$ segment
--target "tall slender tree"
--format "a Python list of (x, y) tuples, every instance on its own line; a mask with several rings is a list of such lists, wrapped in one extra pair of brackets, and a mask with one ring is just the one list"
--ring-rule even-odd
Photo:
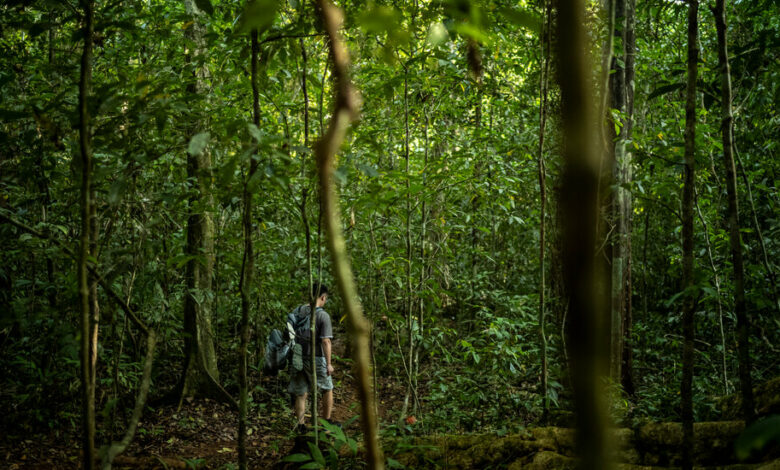
[(540, 194), (539, 262), (540, 266), (539, 281), (539, 310), (538, 315), (541, 358), (541, 381), (540, 388), (543, 399), (544, 414), (545, 418), (549, 410), (548, 381), (548, 343), (545, 328), (546, 323), (545, 300), (546, 279), (545, 252), (546, 184), (546, 171), (544, 155), (545, 134), (547, 117), (547, 107), (549, 75), (551, 33), (552, 27), (550, 23), (551, 15), (551, 5), (549, 1), (544, 0), (544, 20), (540, 44), (541, 59), (539, 92), (540, 96), (539, 121), (539, 134), (537, 158), (538, 164), (538, 179)]
[(631, 137), (633, 115), (633, 37), (634, 5), (632, 0), (615, 0), (613, 42), (616, 50), (613, 54), (609, 85), (611, 110), (608, 114), (607, 134), (610, 138), (608, 142), (613, 188), (611, 195), (611, 216), (612, 232), (610, 257), (611, 267), (611, 299), (610, 374), (614, 381), (626, 385), (626, 392), (631, 392), (633, 387), (629, 370), (623, 371), (624, 364), (629, 365), (630, 346), (626, 342), (629, 333), (632, 314), (631, 291), (631, 229), (632, 207), (631, 193), (628, 187), (632, 179), (631, 153), (627, 144)]
[(359, 115), (360, 97), (352, 85), (349, 75), (349, 54), (340, 32), (344, 20), (341, 11), (327, 0), (315, 0), (321, 15), (323, 27), (328, 37), (333, 68), (335, 96), (331, 121), (325, 133), (315, 146), (319, 176), (323, 215), (329, 250), (331, 254), (336, 279), (346, 312), (352, 341), (358, 392), (361, 406), (361, 418), (369, 469), (384, 470), (384, 458), (378, 437), (377, 418), (371, 384), (369, 340), (370, 327), (362, 311), (341, 227), (338, 197), (333, 183), (335, 158), (349, 126)]
[(625, 285), (630, 272), (627, 268), (626, 246), (630, 234), (626, 232), (628, 227), (624, 215), (627, 196), (627, 191), (624, 187), (627, 168), (625, 160), (626, 148), (625, 128), (626, 96), (624, 47), (626, 26), (626, 0), (614, 0), (613, 45), (618, 51), (613, 51), (609, 79), (610, 110), (606, 111), (609, 116), (607, 128), (609, 156), (611, 161), (611, 171), (614, 189), (611, 195), (611, 222), (614, 226), (611, 231), (613, 235), (611, 242), (611, 284), (610, 375), (614, 381), (619, 383), (622, 377), (623, 325), (626, 297)]
[(81, 179), (80, 197), (81, 213), (81, 230), (77, 266), (78, 289), (80, 301), (81, 365), (83, 434), (82, 439), (83, 459), (83, 468), (87, 470), (94, 468), (95, 460), (95, 428), (94, 377), (91, 340), (92, 334), (92, 325), (90, 285), (88, 273), (89, 256), (92, 239), (90, 234), (92, 226), (90, 216), (94, 213), (92, 209), (92, 180), (93, 162), (90, 129), (89, 99), (91, 91), (93, 51), (94, 17), (94, 0), (81, 0), (81, 5), (84, 11), (83, 39), (84, 45), (81, 58), (78, 106)]
[[(635, 391), (633, 369), (633, 345), (632, 341), (633, 321), (633, 307), (632, 298), (633, 284), (632, 269), (633, 261), (631, 235), (633, 228), (633, 209), (632, 192), (623, 187), (625, 191), (624, 204), (622, 214), (624, 232), (624, 252), (628, 261), (624, 264), (623, 303), (623, 342), (622, 373), (621, 382), (624, 390), (628, 395), (633, 395)], [(636, 16), (636, 0), (626, 0), (626, 16), (624, 40), (625, 83), (626, 115), (622, 130), (622, 134), (626, 143), (633, 139), (634, 111), (636, 34), (635, 30)], [(622, 172), (627, 184), (633, 179), (633, 157), (630, 145), (624, 145), (624, 164), (622, 168)]]
[[(185, 252), (188, 257), (185, 273), (187, 291), (184, 300), (185, 361), (179, 389), (181, 397), (200, 394), (232, 400), (219, 385), (219, 376), (212, 328), (213, 312), (212, 289), (215, 263), (212, 183), (211, 155), (206, 147), (208, 136), (205, 132), (204, 117), (196, 110), (192, 110), (191, 140), (187, 150), (187, 176), (195, 185), (190, 192), (186, 236)], [(205, 81), (207, 74), (205, 62), (205, 27), (203, 23), (204, 14), (195, 0), (184, 0), (185, 8), (192, 21), (185, 31), (186, 39), (193, 44), (186, 60), (192, 74), (186, 89), (192, 96), (202, 96), (205, 92)]]
[(721, 82), (722, 119), (721, 130), (724, 164), (726, 171), (726, 182), (728, 206), (728, 219), (731, 255), (735, 282), (735, 313), (737, 318), (738, 358), (743, 417), (748, 424), (755, 419), (755, 408), (751, 372), (750, 343), (750, 319), (746, 311), (744, 269), (740, 228), (736, 170), (733, 152), (733, 121), (731, 75), (728, 54), (726, 10), (725, 0), (716, 0), (714, 11), (718, 44), (718, 52)]
[(682, 359), (683, 372), (681, 387), (681, 411), (683, 432), (682, 449), (682, 465), (684, 469), (691, 469), (693, 465), (692, 456), (694, 434), (693, 423), (693, 381), (695, 325), (694, 318), (696, 303), (693, 291), (694, 287), (694, 205), (696, 114), (696, 84), (698, 72), (698, 0), (689, 0), (687, 27), (687, 79), (685, 113), (685, 124), (684, 177), (682, 203), (682, 279), (681, 288), (683, 294), (682, 326), (684, 339)]
[[(253, 302), (252, 295), (254, 283), (254, 246), (252, 238), (252, 225), (253, 193), (249, 185), (253, 180), (258, 168), (258, 158), (253, 154), (250, 158), (243, 186), (243, 207), (242, 220), (244, 244), (244, 248), (240, 286), (241, 302), (240, 345), (239, 358), (239, 408), (238, 439), (239, 469), (244, 470), (248, 467), (247, 447), (246, 443), (247, 433), (248, 396), (247, 370), (248, 364), (247, 354), (249, 339), (249, 312)], [(254, 126), (260, 126), (259, 89), (257, 80), (259, 57), (258, 30), (254, 29), (250, 34), (251, 51), (250, 62), (250, 77), (252, 93), (252, 116)]]

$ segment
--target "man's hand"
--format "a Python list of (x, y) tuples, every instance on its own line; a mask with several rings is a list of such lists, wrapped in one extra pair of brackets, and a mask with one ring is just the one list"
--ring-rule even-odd
[(330, 376), (333, 374), (334, 370), (333, 366), (330, 364), (328, 364), (327, 367), (327, 375)]

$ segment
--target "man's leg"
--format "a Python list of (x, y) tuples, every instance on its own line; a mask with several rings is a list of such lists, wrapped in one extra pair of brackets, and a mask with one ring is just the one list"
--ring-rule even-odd
[(304, 424), (305, 416), (306, 404), (307, 394), (305, 393), (302, 395), (296, 395), (295, 400), (294, 409), (298, 424)]
[(322, 417), (330, 421), (334, 402), (333, 395), (333, 390), (332, 390), (323, 391), (322, 398), (323, 408)]

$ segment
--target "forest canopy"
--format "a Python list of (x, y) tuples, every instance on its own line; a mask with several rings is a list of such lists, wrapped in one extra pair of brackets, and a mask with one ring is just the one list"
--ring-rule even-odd
[[(630, 464), (689, 467), (778, 459), (780, 396), (780, 193), (780, 3), (775, 0), (335, 0), (8, 0), (0, 6), (0, 431), (0, 456), (9, 468), (137, 467), (210, 468), (368, 468), (432, 466), (562, 468), (579, 459), (584, 468), (602, 468), (614, 442), (606, 428), (643, 430)], [(291, 372), (264, 373), (270, 334), (299, 306), (317, 307), (319, 281), (330, 288), (325, 307), (334, 330), (325, 354), (335, 384), (333, 418), (313, 428), (310, 446), (300, 439), (287, 387)], [(479, 461), (464, 437), (501, 437), (518, 453)], [(658, 435), (675, 435), (674, 453), (661, 453)], [(308, 416), (317, 424), (323, 399), (314, 394)], [(703, 438), (729, 442), (701, 453)], [(559, 445), (569, 431), (572, 427), (569, 454)], [(449, 447), (465, 453), (447, 461)]]

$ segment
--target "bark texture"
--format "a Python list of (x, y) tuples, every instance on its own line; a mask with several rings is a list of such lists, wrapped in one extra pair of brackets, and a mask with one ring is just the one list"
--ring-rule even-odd
[(84, 46), (82, 51), (78, 101), (81, 179), (80, 203), (81, 207), (81, 230), (77, 264), (78, 289), (80, 302), (81, 362), (82, 411), (83, 431), (82, 441), (83, 457), (83, 469), (94, 469), (95, 456), (95, 417), (93, 368), (91, 339), (92, 335), (92, 317), (88, 261), (92, 239), (90, 234), (92, 226), (90, 217), (93, 213), (92, 206), (92, 177), (93, 163), (90, 132), (89, 97), (91, 90), (94, 22), (94, 4), (92, 0), (82, 0), (81, 4), (84, 11), (84, 24), (83, 28)]
[[(181, 397), (201, 395), (223, 398), (218, 382), (219, 376), (212, 333), (214, 257), (214, 227), (211, 211), (213, 204), (211, 189), (212, 172), (210, 154), (204, 147), (194, 152), (187, 151), (187, 174), (189, 179), (195, 182), (195, 187), (190, 189), (189, 209), (190, 213), (187, 220), (185, 252), (190, 258), (186, 265), (185, 274), (187, 293), (184, 300), (185, 361), (181, 386)], [(188, 63), (193, 70), (193, 76), (187, 88), (188, 93), (199, 95), (205, 91), (206, 68), (197, 63), (203, 59), (205, 28), (201, 20), (203, 14), (198, 8), (194, 0), (185, 0), (185, 7), (193, 22), (185, 32), (188, 40), (192, 42), (194, 48), (188, 58)], [(198, 113), (194, 113), (192, 136), (202, 132), (205, 127)]]

